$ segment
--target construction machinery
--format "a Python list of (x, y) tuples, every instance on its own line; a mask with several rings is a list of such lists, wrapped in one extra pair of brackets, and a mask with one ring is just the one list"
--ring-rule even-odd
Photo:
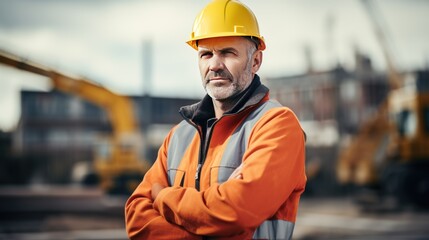
[(384, 193), (393, 196), (401, 202), (407, 202), (417, 204), (420, 206), (429, 206), (429, 70), (417, 71), (411, 78), (409, 82), (405, 82), (403, 87), (392, 91), (389, 95), (388, 102), (388, 107), (389, 119), (393, 127), (390, 134), (390, 139), (389, 154), (386, 159), (387, 161), (382, 168), (383, 172), (380, 178)]
[(391, 52), (388, 47), (379, 14), (372, 2), (368, 0), (361, 0), (375, 28), (375, 32), (381, 46), (387, 63), (389, 91), (387, 97), (373, 117), (361, 125), (360, 129), (351, 142), (340, 153), (336, 170), (339, 184), (357, 186), (376, 190), (379, 199), (394, 199), (396, 203), (409, 203), (424, 206), (429, 206), (429, 82), (429, 70), (419, 71), (408, 74), (408, 78), (398, 72), (392, 60)]
[(364, 123), (352, 142), (341, 151), (337, 167), (337, 178), (341, 184), (358, 186), (367, 189), (376, 190), (378, 196), (384, 199), (388, 197), (393, 198), (396, 203), (409, 203), (421, 206), (429, 206), (429, 70), (415, 72), (409, 75), (409, 82), (397, 89), (390, 91), (386, 100), (381, 106), (373, 118)]
[(140, 159), (140, 154), (142, 143), (142, 138), (134, 115), (132, 103), (129, 98), (115, 93), (106, 88), (87, 79), (77, 77), (73, 77), (20, 57), (16, 55), (0, 50), (0, 63), (15, 68), (47, 77), (51, 81), (54, 88), (60, 91), (80, 97), (98, 106), (107, 112), (112, 127), (112, 131), (111, 135), (100, 139), (94, 152), (95, 158), (91, 161), (93, 165), (92, 168), (98, 183), (105, 192), (110, 193), (128, 194), (132, 192), (141, 180), (145, 172), (149, 169), (150, 165), (147, 161)]

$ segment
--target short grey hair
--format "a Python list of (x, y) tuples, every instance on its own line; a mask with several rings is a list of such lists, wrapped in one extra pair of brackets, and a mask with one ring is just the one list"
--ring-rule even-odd
[(256, 48), (256, 50), (260, 48), (259, 47), (261, 43), (260, 39), (256, 37), (250, 36), (244, 36), (244, 38), (248, 40), (254, 44)]
[(259, 39), (258, 39), (254, 37), (248, 36), (244, 36), (245, 39), (249, 40), (249, 44), (247, 48), (248, 61), (249, 59), (249, 62), (252, 56), (258, 49), (260, 43)]

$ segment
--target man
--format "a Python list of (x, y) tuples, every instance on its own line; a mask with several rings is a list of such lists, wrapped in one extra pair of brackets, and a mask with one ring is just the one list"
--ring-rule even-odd
[(291, 239), (300, 196), (304, 190), (306, 179), (304, 171), (304, 134), (296, 117), (291, 110), (270, 99), (267, 88), (262, 85), (257, 74), (262, 62), (262, 52), (265, 48), (264, 38), (260, 35), (257, 21), (251, 10), (237, 0), (215, 0), (207, 5), (196, 18), (192, 34), (188, 44), (198, 50), (199, 66), (203, 85), (207, 94), (199, 103), (181, 108), (180, 112), (184, 120), (170, 131), (159, 151), (157, 160), (126, 203), (126, 224), (129, 237), (135, 239)]

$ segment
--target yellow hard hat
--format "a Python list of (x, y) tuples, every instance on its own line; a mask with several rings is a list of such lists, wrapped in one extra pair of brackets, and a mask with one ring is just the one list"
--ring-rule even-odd
[(256, 37), (259, 41), (258, 50), (264, 50), (266, 46), (265, 45), (264, 38), (260, 35), (258, 23), (256, 18), (252, 11), (238, 0), (215, 0), (210, 3), (199, 13), (194, 22), (193, 29), (190, 38), (187, 42), (190, 46), (197, 50), (197, 41), (202, 39), (218, 37), (235, 36), (245, 36)]

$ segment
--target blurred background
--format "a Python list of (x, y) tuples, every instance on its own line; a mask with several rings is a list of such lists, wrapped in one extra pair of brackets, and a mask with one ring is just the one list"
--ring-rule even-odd
[[(155, 159), (158, 149), (169, 129), (180, 121), (179, 107), (199, 101), (204, 94), (198, 71), (196, 52), (185, 43), (190, 33), (195, 16), (210, 1), (174, 0), (75, 1), (61, 0), (0, 0), (0, 239), (126, 239), (122, 205)], [(306, 150), (307, 189), (303, 195), (293, 239), (429, 239), (429, 211), (429, 69), (429, 2), (421, 0), (347, 0), (257, 1), (243, 0), (255, 13), (267, 45), (259, 75), (264, 83), (271, 89), (271, 96), (292, 109), (298, 116), (307, 135)]]

